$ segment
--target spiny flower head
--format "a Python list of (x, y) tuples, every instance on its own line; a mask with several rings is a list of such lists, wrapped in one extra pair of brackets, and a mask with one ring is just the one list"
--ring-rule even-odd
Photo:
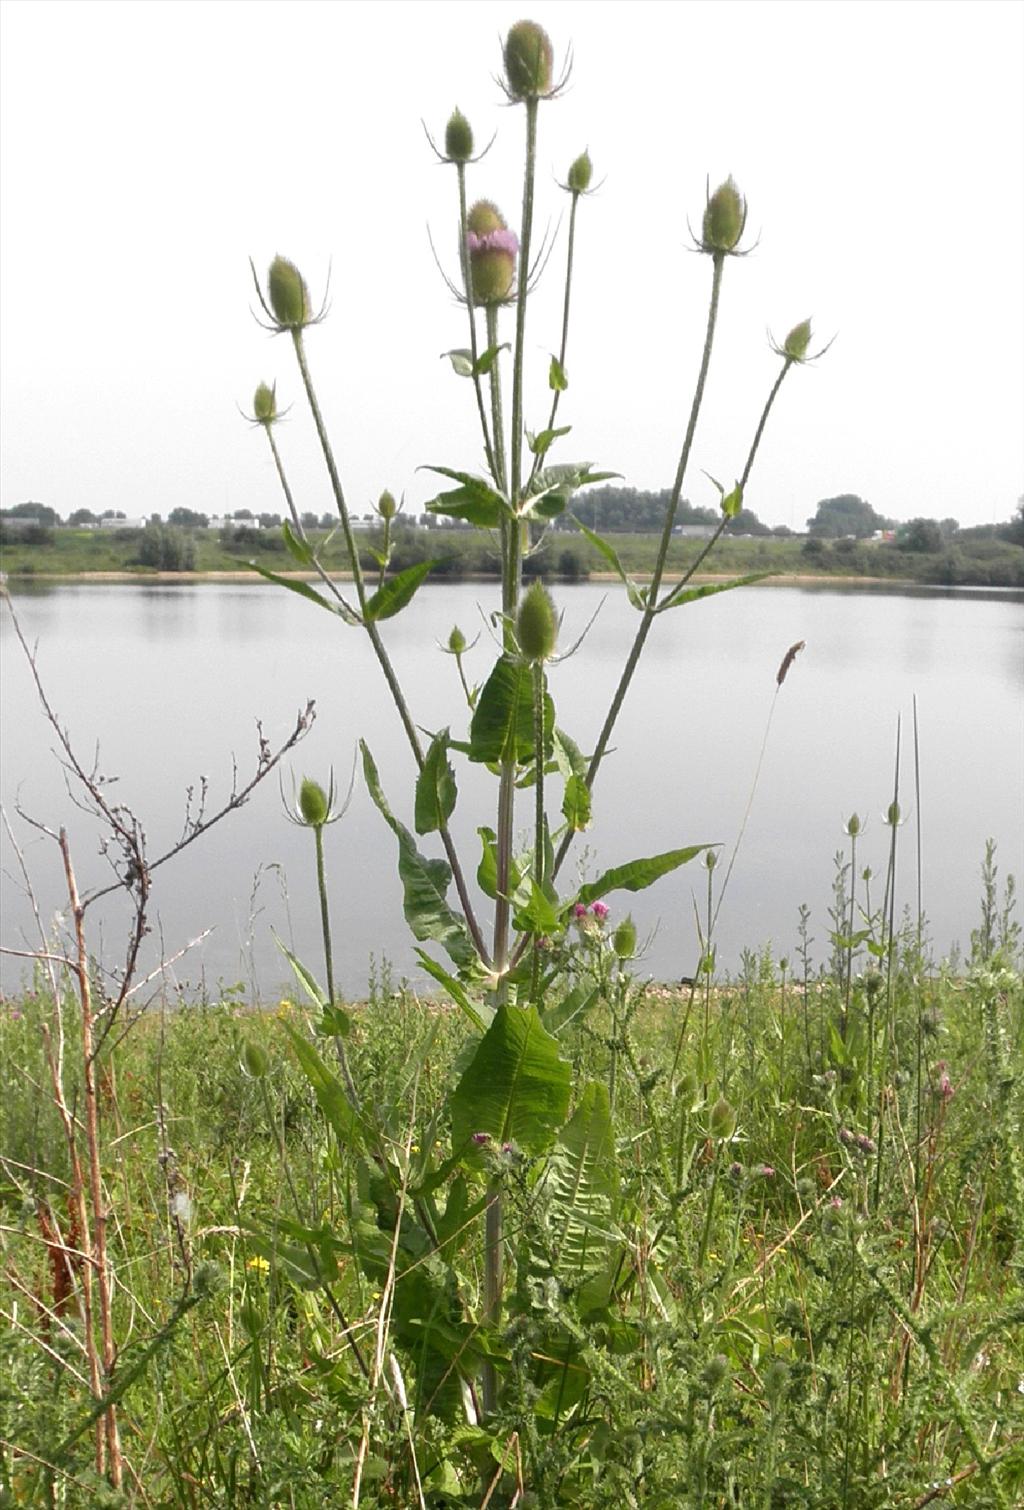
[(703, 250), (714, 255), (725, 255), (733, 253), (742, 235), (746, 219), (746, 202), (730, 175), (708, 198), (703, 219), (701, 245)]
[(787, 335), (783, 343), (783, 354), (793, 362), (802, 363), (806, 358), (812, 337), (812, 327), (810, 319), (806, 319), (793, 327)]
[(260, 383), (255, 392), (253, 400), (253, 414), (257, 422), (269, 426), (277, 418), (276, 397), (275, 388), (264, 383)]
[(521, 653), (531, 664), (549, 660), (557, 643), (558, 617), (550, 594), (541, 582), (535, 581), (528, 589), (521, 600), (516, 622), (516, 635)]
[(460, 110), (456, 109), (448, 120), (445, 131), (445, 154), (450, 162), (465, 163), (471, 159), (474, 145), (472, 127)]
[(494, 204), (482, 199), (474, 204), (467, 215), (466, 248), (469, 258), (471, 286), (474, 303), (485, 306), (503, 302), (508, 298), (514, 281), (518, 239)]
[(537, 99), (549, 95), (552, 90), (553, 50), (550, 39), (540, 24), (527, 20), (523, 20), (514, 24), (508, 32), (503, 51), (507, 91), (513, 100)]
[(586, 193), (590, 186), (593, 170), (588, 151), (584, 151), (570, 166), (567, 183), (568, 189), (575, 194)]
[(312, 312), (307, 285), (295, 264), (278, 254), (271, 264), (268, 275), (268, 298), (271, 312), (281, 329), (301, 329), (312, 321)]

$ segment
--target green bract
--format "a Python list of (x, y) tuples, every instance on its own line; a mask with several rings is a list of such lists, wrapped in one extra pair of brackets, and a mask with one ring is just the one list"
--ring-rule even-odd
[(255, 390), (253, 402), (253, 412), (257, 421), (264, 424), (270, 424), (276, 417), (276, 397), (274, 388), (262, 383)]
[(588, 152), (584, 151), (570, 166), (568, 177), (568, 187), (574, 193), (585, 193), (589, 188), (592, 177), (592, 164)]
[(812, 337), (811, 321), (807, 319), (792, 328), (786, 337), (783, 346), (784, 354), (796, 363), (804, 360)]

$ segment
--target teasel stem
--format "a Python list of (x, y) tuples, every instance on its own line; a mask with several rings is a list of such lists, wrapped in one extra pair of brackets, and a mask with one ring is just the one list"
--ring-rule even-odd
[[(493, 954), (494, 967), (500, 974), (507, 967), (510, 926), (510, 909), (508, 897), (514, 819), (515, 761), (505, 761), (500, 768), (497, 821), (496, 890)], [(505, 653), (514, 653), (515, 647), (511, 626), (518, 599), (518, 586), (521, 563), (519, 548), (519, 522), (513, 518), (503, 518), (501, 525), (502, 582), (502, 611), (505, 616), (503, 643)], [(489, 371), (495, 458), (497, 463), (499, 488), (505, 492), (507, 485), (501, 388), (499, 367), (496, 361)], [(497, 306), (490, 305), (486, 311), (488, 346), (497, 344)]]
[(527, 135), (519, 256), (515, 343), (513, 357), (513, 380), (511, 434), (511, 500), (514, 508), (520, 504), (522, 483), (523, 404), (523, 374), (525, 343), (525, 325), (528, 290), (533, 213), (538, 99), (534, 97), (525, 99)]
[[(559, 354), (559, 365), (564, 370), (567, 348), (570, 310), (570, 303), (574, 254), (575, 232), (577, 210), (580, 193), (573, 190), (570, 213), (564, 295), (562, 327)], [(554, 428), (562, 390), (557, 388), (553, 394), (546, 429)], [(542, 464), (543, 455), (539, 452), (534, 459), (528, 484), (528, 490)]]
[[(346, 501), (329, 439), (307, 362), (302, 330), (296, 327), (292, 331), (295, 352), (306, 395), (315, 424), (346, 542), (357, 597), (364, 627), (384, 676), (419, 770), (424, 766), (424, 755), (416, 726), (376, 623), (366, 618), (367, 598), (365, 582)], [(486, 967), (490, 963), (486, 945), (477, 922), (458, 856), (447, 825), (443, 825), (439, 831), (469, 931), (478, 955)]]
[[(467, 216), (465, 166), (464, 162), (456, 162), (459, 200), (460, 259), (469, 325), (470, 346), (473, 369), (472, 377), (488, 469), (497, 488), (502, 487), (497, 465), (494, 445), (489, 428), (481, 379), (476, 370), (478, 347), (475, 310), (470, 272), (467, 239)], [(497, 343), (489, 339), (489, 345)]]
[[(306, 533), (301, 521), (270, 424), (264, 423), (262, 427), (266, 434), (287, 505), (296, 533), (301, 540), (308, 544)], [(312, 563), (322, 583), (339, 603), (344, 601), (336, 585), (321, 564), (318, 558), (313, 553)]]
[[(545, 754), (544, 741), (544, 702), (546, 679), (543, 661), (538, 660), (532, 668), (533, 688), (535, 787), (534, 878), (538, 888), (543, 888), (545, 880), (545, 798), (544, 775)], [(531, 1000), (536, 1003), (539, 993), (540, 959), (537, 947), (537, 937), (533, 937), (533, 960), (531, 986)]]
[(890, 848), (883, 905), (883, 936), (886, 946), (886, 1012), (884, 1030), (883, 1055), (879, 1078), (878, 1123), (873, 1211), (877, 1213), (880, 1201), (885, 1124), (884, 1111), (893, 1034), (893, 977), (895, 949), (894, 930), (897, 841), (899, 822), (898, 810), (902, 720), (898, 714), (897, 721), (893, 797), (890, 811), (891, 829)]
[(329, 916), (328, 897), (325, 873), (323, 835), (323, 826), (318, 824), (314, 828), (318, 893), (320, 902), (322, 934), (325, 960), (325, 967), (328, 1001), (332, 1008), (335, 1003), (335, 996), (333, 966), (333, 956)]
[[(704, 345), (690, 412), (646, 603), (637, 632), (588, 767), (586, 778), (588, 788), (592, 788), (609, 743), (616, 722), (658, 608), (658, 595), (703, 399), (715, 334), (725, 254), (717, 253), (713, 255), (713, 274)], [(744, 488), (749, 477), (770, 412), (792, 361), (786, 358), (770, 392), (757, 426), (740, 482)], [(724, 517), (714, 535), (683, 577), (679, 587), (689, 581), (722, 535), (728, 521)], [(571, 829), (563, 837), (555, 860), (554, 873), (558, 873), (573, 839)]]

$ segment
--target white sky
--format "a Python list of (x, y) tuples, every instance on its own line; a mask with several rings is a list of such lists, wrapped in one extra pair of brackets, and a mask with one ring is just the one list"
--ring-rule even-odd
[[(426, 230), (455, 271), (455, 173), (436, 165), (419, 122), (440, 136), (453, 105), (468, 114), (480, 144), (498, 129), (497, 145), (471, 175), (470, 194), (496, 199), (517, 225), (523, 112), (505, 107), (495, 80), (503, 31), (524, 12), (547, 26), (559, 55), (572, 43), (574, 64), (567, 94), (540, 110), (540, 224), (557, 228), (568, 201), (554, 183), (587, 145), (603, 188), (582, 206), (563, 421), (575, 429), (551, 459), (599, 461), (642, 489), (670, 483), (699, 352), (711, 263), (688, 251), (687, 219), (699, 226), (705, 184), (732, 172), (748, 198), (756, 253), (727, 267), (712, 379), (686, 491), (695, 504), (716, 502), (700, 467), (725, 480), (737, 474), (776, 363), (765, 342), (808, 314), (835, 345), (820, 365), (789, 377), (746, 499), (765, 521), (800, 527), (820, 498), (852, 490), (895, 518), (956, 516), (963, 525), (1009, 518), (1024, 487), (1024, 10), (1015, 0), (656, 3), (497, 3), (162, 0), (6, 0), (2, 7), (1, 504), (38, 500), (59, 510), (282, 509), (264, 439), (238, 418), (259, 379), (276, 380), (283, 403), (298, 396), (290, 348), (252, 323), (248, 255), (263, 269), (278, 250), (298, 262), (316, 291), (332, 264), (330, 320), (307, 338), (351, 507), (361, 513), (386, 485), (418, 508), (434, 489), (418, 464), (481, 465), (468, 387), (438, 355), (466, 342), (465, 322), (434, 268)], [(539, 429), (546, 402), (547, 353), (557, 347), (565, 223), (528, 323), (528, 424)], [(307, 417), (298, 405), (280, 439), (301, 508), (331, 507)]]

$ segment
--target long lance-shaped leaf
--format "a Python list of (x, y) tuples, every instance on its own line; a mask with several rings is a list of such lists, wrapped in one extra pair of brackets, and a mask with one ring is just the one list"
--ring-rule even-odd
[(683, 604), (761, 581), (775, 574), (768, 572), (760, 572), (743, 576), (724, 583), (708, 583), (693, 587), (686, 587), (682, 585), (668, 595), (657, 607), (655, 611), (659, 613)]
[[(533, 756), (534, 730), (532, 678), (530, 668), (515, 656), (501, 655), (480, 692), (471, 720), (468, 756), (471, 761), (497, 765), (504, 761), (525, 762)], [(545, 744), (550, 739), (554, 724), (554, 705), (547, 692), (544, 699), (544, 724)]]
[(645, 590), (639, 587), (627, 574), (614, 547), (596, 532), (590, 529), (573, 515), (572, 521), (618, 576), (626, 589), (627, 595), (632, 606), (642, 611), (646, 602)]
[(347, 1096), (341, 1082), (326, 1065), (313, 1045), (290, 1024), (285, 1024), (286, 1031), (303, 1072), (313, 1089), (320, 1108), (336, 1136), (340, 1146), (349, 1150), (361, 1148), (363, 1144), (362, 1127), (358, 1116)]
[(371, 621), (380, 621), (394, 616), (408, 605), (418, 588), (437, 563), (436, 558), (416, 563), (397, 574), (384, 583), (367, 601), (365, 617)]
[(271, 571), (254, 560), (250, 560), (249, 566), (265, 579), (294, 593), (312, 602), (334, 615), (340, 617), (349, 625), (360, 626), (363, 622), (358, 613), (340, 598), (335, 604), (323, 596), (309, 584), (301, 580), (286, 577)]
[(495, 1143), (513, 1142), (527, 1154), (538, 1154), (550, 1145), (567, 1112), (572, 1066), (560, 1056), (557, 1041), (545, 1030), (534, 1007), (522, 1008), (503, 1004), (498, 1008), (493, 1021), (450, 1099), (453, 1151), (479, 1155), (482, 1144), (473, 1135), (484, 1134)]
[(457, 789), (454, 771), (447, 757), (450, 731), (446, 728), (434, 737), (428, 749), (416, 783), (414, 820), (416, 833), (421, 836), (441, 829), (448, 821), (456, 805)]
[(483, 1003), (474, 1003), (460, 982), (456, 979), (422, 949), (417, 949), (416, 954), (427, 973), (442, 986), (478, 1030), (483, 1033), (493, 1018), (494, 1009)]
[(399, 842), (399, 875), (403, 885), (403, 911), (415, 938), (421, 942), (435, 941), (441, 945), (459, 969), (471, 974), (479, 973), (480, 961), (464, 919), (454, 912), (445, 899), (452, 877), (451, 869), (443, 859), (426, 859), (418, 850), (410, 832), (392, 813), (382, 790), (376, 766), (365, 742), (360, 741), (365, 779), (372, 799)]
[(571, 900), (586, 905), (615, 890), (623, 890), (635, 892), (645, 889), (660, 878), (687, 863), (701, 853), (714, 846), (710, 844), (699, 844), (662, 853), (652, 857), (635, 860), (609, 870), (593, 882), (581, 887), (577, 897)]

